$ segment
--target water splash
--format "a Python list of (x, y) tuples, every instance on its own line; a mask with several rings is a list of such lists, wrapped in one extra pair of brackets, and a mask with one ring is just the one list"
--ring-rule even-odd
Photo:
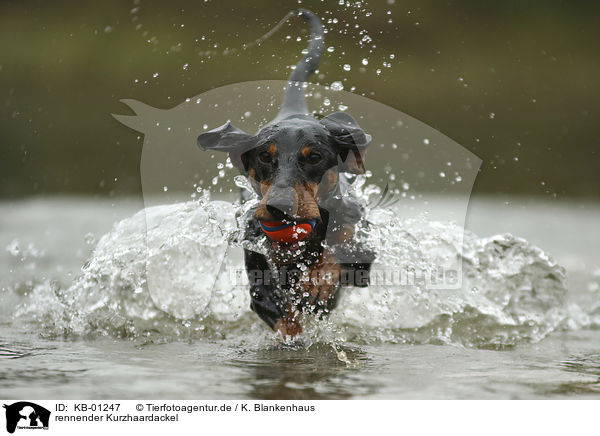
[[(369, 226), (358, 228), (357, 237), (375, 248), (378, 254), (372, 276), (373, 284), (367, 288), (345, 288), (338, 306), (327, 320), (309, 320), (305, 331), (295, 341), (308, 346), (322, 341), (338, 348), (343, 343), (370, 344), (380, 342), (403, 343), (451, 343), (484, 348), (501, 348), (529, 341), (538, 341), (557, 329), (578, 328), (598, 322), (599, 315), (565, 303), (567, 289), (564, 269), (543, 251), (522, 239), (509, 235), (480, 238), (450, 223), (430, 221), (423, 217), (400, 220), (395, 210), (379, 207), (368, 211)], [(240, 218), (249, 207), (203, 198), (202, 200), (148, 208), (116, 224), (110, 232), (102, 237), (78, 279), (65, 289), (51, 282), (38, 283), (28, 294), (15, 302), (14, 321), (42, 331), (44, 335), (87, 336), (106, 335), (156, 341), (188, 339), (227, 339), (255, 345), (281, 341), (250, 310), (240, 245)], [(426, 271), (441, 267), (451, 269), (462, 265), (461, 287), (432, 289), (423, 278), (405, 282), (389, 282), (386, 271)], [(366, 202), (379, 191), (359, 177), (352, 188)], [(155, 282), (148, 286), (149, 270)], [(238, 178), (235, 183), (242, 186), (247, 182)], [(346, 360), (336, 351), (339, 359), (347, 364)]]

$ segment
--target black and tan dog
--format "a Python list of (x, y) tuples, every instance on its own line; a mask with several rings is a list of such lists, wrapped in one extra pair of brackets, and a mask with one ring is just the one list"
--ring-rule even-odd
[(310, 24), (311, 38), (308, 52), (297, 65), (289, 80), (280, 111), (276, 118), (253, 136), (234, 127), (229, 123), (198, 136), (198, 144), (201, 149), (227, 152), (235, 165), (249, 180), (261, 200), (248, 217), (245, 238), (251, 242), (266, 237), (261, 228), (261, 222), (277, 221), (287, 223), (311, 223), (312, 229), (306, 238), (297, 242), (285, 242), (269, 241), (267, 251), (262, 253), (249, 249), (245, 249), (245, 262), (250, 284), (251, 307), (269, 326), (285, 335), (293, 336), (302, 330), (301, 319), (307, 312), (326, 313), (334, 307), (340, 285), (367, 286), (369, 279), (369, 270), (375, 254), (354, 241), (354, 228), (364, 212), (358, 202), (347, 194), (350, 174), (364, 174), (363, 159), (370, 138), (350, 115), (340, 112), (319, 118), (310, 115), (305, 101), (303, 82), (316, 70), (324, 48), (324, 37), (321, 22), (312, 12), (300, 9), (297, 14)]

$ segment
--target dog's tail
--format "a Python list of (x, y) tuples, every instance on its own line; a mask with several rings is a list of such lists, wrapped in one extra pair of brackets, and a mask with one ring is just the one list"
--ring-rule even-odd
[(311, 74), (313, 74), (317, 68), (321, 58), (325, 46), (323, 28), (320, 19), (312, 12), (305, 9), (297, 9), (295, 13), (309, 23), (311, 34), (311, 39), (309, 44), (308, 51), (298, 63), (289, 78), (289, 82), (284, 95), (280, 111), (275, 120), (281, 119), (293, 114), (308, 114), (308, 110), (305, 99), (303, 85)]

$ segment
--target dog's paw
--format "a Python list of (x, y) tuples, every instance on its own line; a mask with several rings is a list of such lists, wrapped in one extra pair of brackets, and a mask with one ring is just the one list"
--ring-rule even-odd
[(296, 315), (288, 315), (284, 318), (279, 320), (275, 325), (274, 329), (285, 337), (294, 337), (302, 332), (302, 327)]
[(339, 287), (341, 270), (340, 266), (328, 252), (324, 252), (320, 259), (314, 264), (310, 266), (302, 279), (300, 293), (301, 291), (304, 306), (308, 305), (316, 309), (320, 309), (327, 308), (329, 300), (334, 296)]
[(251, 300), (250, 307), (257, 315), (273, 329), (277, 330), (275, 326), (285, 315), (285, 313), (279, 301), (274, 294), (270, 287), (262, 286), (253, 286), (250, 292)]

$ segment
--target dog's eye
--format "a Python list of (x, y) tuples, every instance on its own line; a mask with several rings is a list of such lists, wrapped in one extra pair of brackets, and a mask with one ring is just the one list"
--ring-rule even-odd
[(271, 163), (272, 161), (272, 155), (269, 153), (265, 151), (258, 154), (260, 155), (258, 156), (261, 162), (266, 163)]
[(318, 164), (321, 161), (322, 157), (320, 153), (316, 152), (311, 152), (307, 157), (306, 162), (312, 165)]

